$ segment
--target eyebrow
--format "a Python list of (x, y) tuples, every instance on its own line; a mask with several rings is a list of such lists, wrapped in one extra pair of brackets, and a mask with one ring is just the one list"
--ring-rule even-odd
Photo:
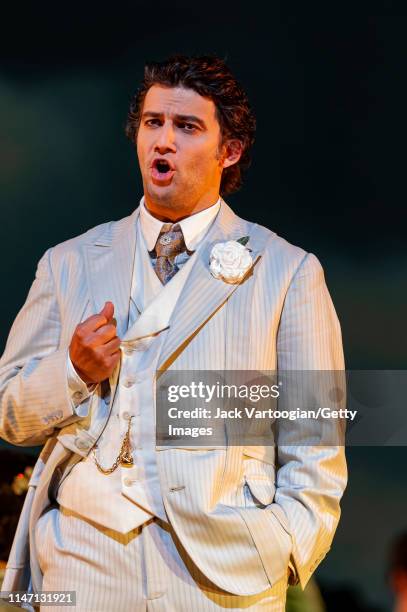
[[(206, 129), (206, 125), (204, 121), (197, 116), (191, 115), (176, 114), (172, 116), (176, 121), (185, 122), (197, 123), (199, 125), (204, 129)], [(161, 118), (164, 113), (157, 112), (151, 111), (146, 111), (142, 113), (142, 119), (147, 117), (154, 118)]]

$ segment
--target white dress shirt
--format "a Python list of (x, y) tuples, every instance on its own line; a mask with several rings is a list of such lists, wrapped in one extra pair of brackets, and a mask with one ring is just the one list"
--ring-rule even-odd
[[(205, 209), (191, 215), (178, 222), (183, 233), (185, 243), (188, 250), (193, 251), (197, 246), (206, 233), (219, 210), (221, 201), (220, 197), (215, 204)], [(164, 223), (152, 215), (148, 210), (145, 204), (144, 195), (140, 203), (140, 217), (141, 227), (148, 251), (153, 251), (158, 237)]]

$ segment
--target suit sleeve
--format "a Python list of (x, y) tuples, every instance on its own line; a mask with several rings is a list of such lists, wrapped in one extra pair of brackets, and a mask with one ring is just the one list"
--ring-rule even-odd
[[(277, 428), (277, 441), (278, 463), (275, 502), (287, 521), (292, 539), (292, 549), (291, 560), (296, 572), (295, 580), (304, 588), (314, 570), (329, 550), (340, 516), (340, 500), (346, 487), (347, 475), (344, 447), (344, 420), (331, 419), (321, 424), (305, 425), (298, 420)], [(344, 361), (340, 325), (325, 282), (323, 269), (314, 254), (307, 254), (302, 261), (291, 282), (286, 295), (277, 338), (278, 372), (295, 372), (314, 371), (303, 379), (301, 394), (301, 405), (307, 408), (315, 405), (322, 388), (316, 381), (323, 380), (324, 384), (335, 383), (343, 384)]]
[(18, 314), (11, 328), (4, 353), (0, 360), (0, 436), (12, 444), (26, 446), (43, 444), (54, 431), (54, 427), (61, 427), (79, 419), (68, 386), (67, 359), (68, 351), (66, 347), (58, 348), (61, 332), (61, 319), (50, 262), (52, 249), (48, 249), (39, 262), (35, 278), (24, 305)]

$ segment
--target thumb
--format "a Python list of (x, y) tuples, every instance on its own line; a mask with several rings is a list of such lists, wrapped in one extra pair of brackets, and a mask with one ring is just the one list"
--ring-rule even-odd
[(113, 317), (114, 311), (114, 306), (112, 302), (108, 301), (107, 301), (102, 309), (99, 314), (103, 315), (107, 320), (108, 321)]

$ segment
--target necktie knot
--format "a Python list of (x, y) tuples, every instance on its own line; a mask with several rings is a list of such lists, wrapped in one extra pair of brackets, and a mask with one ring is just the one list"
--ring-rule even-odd
[(183, 235), (182, 230), (179, 224), (171, 225), (173, 224), (164, 224), (156, 243), (155, 250), (157, 257), (173, 257), (185, 251), (186, 247)]
[(156, 256), (155, 271), (161, 282), (165, 284), (177, 273), (179, 269), (175, 261), (176, 256), (187, 251), (182, 230), (179, 224), (164, 224), (157, 239), (154, 251)]

